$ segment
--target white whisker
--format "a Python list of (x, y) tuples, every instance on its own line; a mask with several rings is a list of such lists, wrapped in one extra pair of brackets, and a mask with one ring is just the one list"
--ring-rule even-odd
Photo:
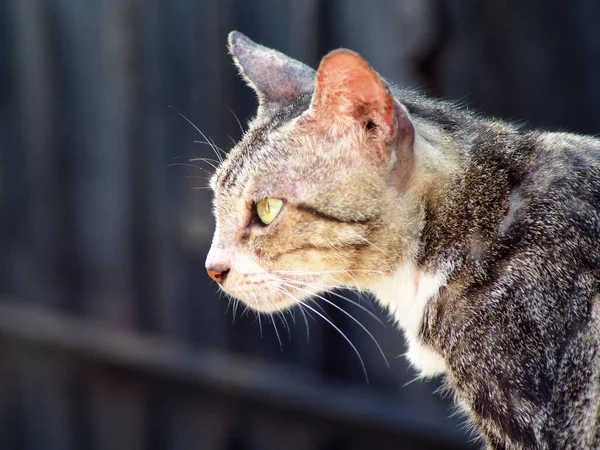
[(356, 236), (365, 242), (370, 245), (377, 250), (384, 254), (387, 252), (384, 252), (381, 248), (374, 244), (366, 238), (363, 236), (359, 234)]
[(281, 277), (281, 281), (282, 280), (289, 283), (303, 284), (310, 287), (314, 287), (327, 290), (330, 294), (335, 296), (345, 301), (346, 301), (362, 310), (374, 319), (384, 327), (387, 326), (374, 313), (364, 306), (340, 294), (331, 290), (337, 288), (337, 286), (308, 282)]
[[(232, 307), (232, 302), (231, 297), (230, 299), (228, 295), (227, 299), (228, 301), (225, 312), (224, 311), (225, 316), (228, 312), (231, 305)], [(221, 300), (221, 297), (220, 298)]]
[[(280, 346), (281, 351), (283, 352), (283, 347), (282, 342), (279, 331), (275, 322), (274, 315), (269, 313), (268, 317), (270, 320), (272, 324)], [(266, 299), (261, 300), (264, 301), (267, 305), (269, 309), (271, 309), (270, 304), (270, 302)], [(258, 303), (258, 297), (256, 293), (253, 293), (255, 299), (255, 303)]]
[(402, 385), (402, 388), (404, 388), (417, 381), (421, 380), (423, 378), (419, 375), (417, 376), (411, 380)]
[(219, 161), (210, 158), (198, 157), (193, 157), (195, 158), (190, 158), (188, 161), (190, 162), (201, 161), (213, 164), (219, 164)]
[[(216, 150), (221, 153), (222, 153), (222, 155), (226, 156), (227, 154), (224, 150), (217, 146), (213, 143), (205, 141), (197, 140), (193, 140), (192, 142), (196, 144), (205, 145), (206, 145), (212, 148), (210, 149)], [(217, 154), (218, 160), (218, 162), (222, 162), (223, 160), (222, 156), (219, 154)]]
[[(209, 142), (209, 140), (205, 134), (189, 119), (179, 111), (175, 108), (170, 105), (169, 104), (169, 108), (173, 109), (173, 110), (191, 125), (205, 140), (205, 141)], [(215, 144), (211, 144), (211, 147), (213, 150), (218, 159), (222, 162), (222, 156), (214, 145)]]
[(315, 271), (300, 271), (292, 270), (284, 271), (286, 270), (276, 271), (272, 271), (272, 273), (290, 274), (303, 275), (317, 275), (324, 274), (347, 273), (370, 273), (385, 274), (385, 271), (369, 270), (351, 270), (339, 269), (337, 270)]
[[(211, 142), (199, 140), (193, 140), (192, 142), (197, 144), (206, 145), (207, 145), (217, 150), (225, 156), (227, 155), (227, 152), (215, 144), (214, 145), (214, 141), (211, 140)], [(222, 163), (222, 158), (220, 160)]]
[[(210, 144), (213, 149), (220, 151), (224, 155), (226, 156), (226, 152), (216, 145), (213, 139), (208, 137), (207, 142), (208, 140)], [(218, 157), (221, 162), (223, 161), (222, 157)]]
[(269, 315), (269, 317), (273, 326), (278, 341), (280, 346), (281, 351), (283, 352), (283, 347), (281, 338), (278, 330), (273, 316), (271, 315)]
[(313, 295), (329, 304), (340, 311), (344, 314), (351, 319), (363, 329), (375, 344), (382, 356), (388, 368), (391, 368), (387, 359), (387, 358), (380, 345), (371, 332), (357, 319), (348, 312), (333, 302), (327, 299), (323, 296), (317, 294), (313, 294), (309, 291), (305, 289), (291, 285), (287, 285), (290, 287), (295, 288)]
[(283, 293), (287, 295), (297, 302), (302, 306), (309, 309), (313, 312), (319, 316), (335, 329), (346, 341), (351, 347), (358, 358), (362, 367), (367, 384), (369, 383), (369, 381), (365, 365), (363, 359), (355, 345), (352, 342), (334, 323), (309, 305), (299, 300), (286, 290), (285, 288), (281, 287)]
[(291, 341), (291, 329), (283, 311), (279, 311), (278, 314), (278, 315), (282, 320), (284, 328), (288, 331), (288, 340)]
[(257, 312), (256, 315), (256, 316), (258, 320), (260, 333), (261, 339), (263, 339), (263, 332), (262, 325), (261, 314)]
[[(212, 175), (212, 172), (202, 167), (193, 164), (185, 163), (171, 163), (166, 166), (167, 167), (189, 167), (205, 171), (207, 174)], [(217, 168), (216, 167), (208, 162), (209, 166), (210, 165), (215, 169)]]
[(237, 122), (238, 125), (242, 134), (242, 136), (245, 132), (245, 131), (238, 117), (235, 113), (231, 108), (227, 108), (231, 113)]
[(239, 301), (234, 297), (233, 298), (233, 306), (232, 310), (233, 314), (233, 318), (232, 323), (235, 323), (237, 310), (239, 305)]
[(300, 307), (300, 311), (302, 314), (304, 321), (306, 329), (307, 343), (311, 342), (310, 341), (310, 332), (309, 327), (308, 320), (305, 313), (303, 308)]

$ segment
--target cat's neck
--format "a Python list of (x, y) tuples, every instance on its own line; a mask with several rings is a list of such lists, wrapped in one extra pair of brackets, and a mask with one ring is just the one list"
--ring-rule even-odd
[[(418, 264), (422, 248), (422, 242), (416, 242), (395, 272), (381, 279), (372, 290), (381, 305), (387, 309), (404, 332), (409, 347), (406, 355), (411, 363), (423, 377), (430, 377), (446, 372), (446, 366), (442, 356), (432, 349), (422, 345), (418, 337), (427, 304), (438, 296), (440, 288), (445, 285), (449, 272), (448, 267), (432, 272)], [(422, 211), (421, 230), (425, 229), (427, 219), (433, 210), (441, 208), (448, 193), (460, 173), (463, 162), (460, 153), (460, 142), (449, 133), (425, 120), (413, 117), (415, 132), (414, 157), (414, 171), (410, 185), (405, 195), (411, 196)], [(422, 232), (417, 234), (422, 237)]]
[[(419, 240), (393, 273), (380, 280), (372, 290), (382, 306), (386, 307), (404, 332), (408, 345), (407, 358), (424, 378), (437, 375), (446, 371), (446, 365), (440, 351), (423, 345), (419, 337), (428, 304), (438, 298), (441, 290), (451, 279), (455, 268), (454, 261), (444, 257), (444, 244), (437, 243), (437, 238), (445, 235), (444, 227), (451, 226), (452, 199), (461, 188), (471, 157), (471, 147), (480, 127), (488, 127), (484, 124), (473, 126), (471, 133), (455, 133), (429, 119), (416, 116), (411, 116), (415, 131), (414, 155), (415, 163), (413, 177), (406, 195), (412, 196), (414, 200), (422, 209)], [(426, 262), (424, 256), (433, 247), (438, 253)], [(436, 228), (436, 233), (431, 233), (432, 227)]]
[(463, 162), (460, 153), (461, 143), (457, 138), (439, 127), (418, 118), (412, 118), (415, 129), (415, 139), (414, 150), (415, 166), (409, 194), (415, 196), (418, 201), (430, 208), (437, 208), (443, 201), (451, 185), (460, 173)]
[(425, 309), (428, 303), (439, 295), (439, 289), (446, 284), (446, 275), (442, 270), (435, 273), (428, 273), (418, 267), (414, 261), (406, 261), (395, 273), (382, 279), (372, 290), (380, 304), (388, 310), (396, 322), (404, 332), (408, 347), (406, 355), (413, 366), (424, 378), (438, 375), (446, 371), (446, 365), (442, 356), (433, 349), (425, 346), (420, 342), (419, 335)]

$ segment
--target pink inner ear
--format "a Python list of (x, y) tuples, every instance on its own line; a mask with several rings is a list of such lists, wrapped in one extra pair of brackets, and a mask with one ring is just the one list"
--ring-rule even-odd
[(393, 131), (394, 125), (394, 101), (386, 86), (379, 76), (364, 59), (354, 52), (347, 50), (336, 50), (324, 57), (317, 72), (312, 108), (319, 115), (323, 114), (332, 119), (336, 117), (351, 118), (365, 123), (371, 120), (375, 121), (377, 125), (389, 127), (388, 131)]

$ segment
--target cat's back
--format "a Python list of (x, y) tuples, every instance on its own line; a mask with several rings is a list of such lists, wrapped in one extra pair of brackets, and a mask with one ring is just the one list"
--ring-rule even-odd
[[(569, 133), (545, 132), (537, 134), (535, 154), (535, 158), (532, 165), (532, 173), (537, 176), (537, 180), (542, 188), (548, 184), (548, 187), (557, 187), (556, 182), (567, 188), (575, 189), (578, 194), (584, 188), (600, 185), (600, 139)], [(600, 197), (596, 195), (595, 201)], [(597, 191), (593, 193), (598, 195)]]
[[(489, 260), (478, 263), (479, 252), (470, 252), (469, 261), (484, 268), (486, 275), (474, 276), (464, 305), (477, 304), (478, 312), (474, 317), (465, 307), (465, 331), (459, 345), (471, 349), (462, 353), (467, 357), (476, 351), (481, 361), (480, 374), (493, 377), (481, 394), (486, 408), (479, 410), (481, 423), (485, 426), (490, 409), (496, 414), (509, 409), (503, 400), (487, 400), (486, 393), (506, 392), (511, 383), (518, 385), (518, 401), (514, 400), (511, 407), (517, 418), (503, 417), (502, 435), (512, 434), (526, 448), (536, 448), (534, 442), (543, 441), (549, 444), (540, 448), (599, 448), (600, 372), (600, 140), (566, 133), (535, 133), (523, 141), (518, 151), (531, 153), (511, 167), (505, 158), (500, 158), (495, 174), (513, 171), (508, 188), (508, 201), (498, 201), (499, 220), (488, 244), (495, 250)], [(516, 327), (506, 325), (518, 317), (526, 317)], [(457, 386), (466, 383), (466, 378), (457, 377)], [(521, 427), (518, 418), (526, 418), (527, 427)], [(505, 147), (496, 147), (490, 151), (506, 152)], [(473, 373), (473, 365), (465, 363), (458, 358)], [(505, 373), (511, 373), (511, 380), (502, 378)], [(493, 186), (481, 192), (493, 192)], [(457, 364), (456, 374), (464, 366)], [(456, 303), (462, 300), (448, 297)]]
[(507, 214), (500, 224), (499, 235), (508, 250), (508, 258), (520, 261), (517, 266), (527, 279), (533, 290), (560, 299), (563, 307), (573, 307), (586, 308), (586, 304), (600, 292), (600, 139), (565, 133), (538, 133), (533, 140), (534, 148), (525, 174), (510, 189)]
[(580, 247), (581, 252), (594, 257), (588, 262), (600, 273), (600, 247), (597, 243), (600, 238), (600, 139), (568, 133), (551, 133), (547, 132), (538, 134), (534, 140), (534, 149), (528, 170), (511, 191), (512, 207), (521, 207), (520, 222), (527, 228), (532, 228), (538, 243), (542, 241), (551, 246), (564, 244), (570, 247), (563, 250), (577, 258), (578, 254), (574, 246)]

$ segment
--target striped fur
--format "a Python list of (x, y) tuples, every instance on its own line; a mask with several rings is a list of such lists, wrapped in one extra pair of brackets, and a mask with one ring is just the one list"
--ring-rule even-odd
[[(306, 302), (312, 295), (341, 286), (374, 292), (408, 337), (410, 362), (425, 376), (444, 373), (445, 380), (487, 444), (494, 449), (600, 448), (600, 319), (598, 307), (600, 284), (600, 140), (571, 134), (539, 132), (473, 115), (454, 104), (428, 99), (412, 91), (388, 86), (358, 55), (343, 50), (326, 57), (317, 72), (288, 57), (233, 33), (229, 43), (238, 66), (258, 93), (261, 106), (243, 139), (233, 148), (212, 179), (217, 229), (207, 264), (219, 263), (231, 268), (222, 289), (260, 311), (273, 312)], [(270, 226), (256, 224), (254, 203), (266, 197), (284, 198), (284, 208)], [(270, 93), (273, 78), (283, 84)], [(297, 97), (282, 99), (288, 92), (298, 92)]]

